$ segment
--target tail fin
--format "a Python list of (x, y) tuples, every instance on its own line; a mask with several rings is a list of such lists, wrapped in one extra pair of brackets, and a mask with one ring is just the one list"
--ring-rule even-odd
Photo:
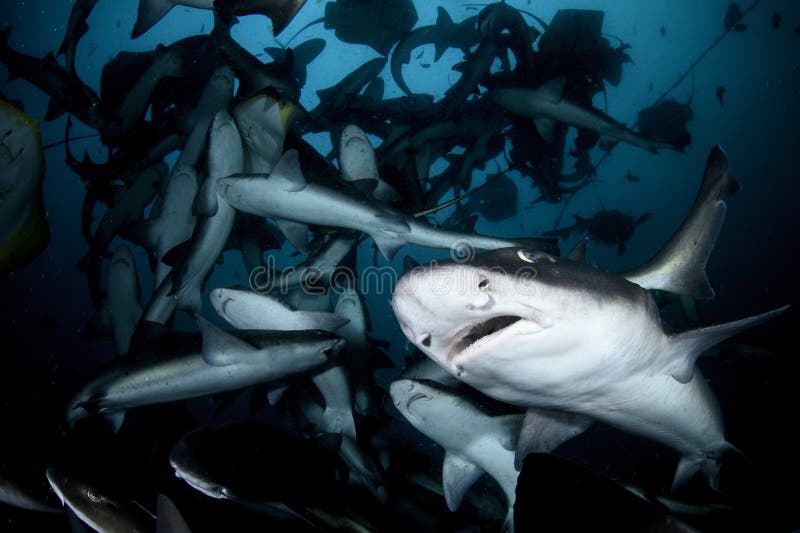
[(688, 383), (693, 377), (696, 359), (708, 348), (728, 338), (749, 328), (762, 323), (782, 313), (788, 309), (788, 305), (771, 311), (747, 318), (724, 324), (692, 330), (670, 337), (670, 341), (677, 356), (667, 371), (680, 383)]
[(684, 456), (680, 459), (670, 491), (674, 492), (687, 483), (698, 471), (702, 471), (707, 479), (710, 486), (717, 491), (719, 490), (719, 473), (720, 467), (716, 458), (706, 458), (704, 457), (692, 458)]
[(169, 12), (175, 4), (170, 0), (140, 0), (139, 5), (137, 19), (131, 34), (131, 39), (135, 39), (143, 34), (147, 31)]
[(710, 487), (717, 492), (721, 492), (719, 484), (720, 478), (721, 454), (729, 450), (735, 452), (748, 462), (749, 460), (746, 455), (733, 445), (726, 441), (719, 450), (719, 455), (715, 456), (703, 456), (692, 458), (684, 456), (680, 459), (672, 485), (671, 491), (674, 492), (685, 484), (700, 470), (708, 482)]

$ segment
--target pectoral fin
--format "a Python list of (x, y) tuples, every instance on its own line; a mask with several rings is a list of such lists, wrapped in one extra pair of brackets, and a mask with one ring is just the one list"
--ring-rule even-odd
[(289, 242), (301, 253), (308, 253), (309, 249), (308, 236), (309, 226), (305, 224), (283, 219), (274, 219), (280, 230)]
[(443, 483), (445, 500), (449, 510), (453, 512), (459, 507), (464, 495), (471, 486), (479, 479), (483, 472), (478, 466), (459, 456), (448, 451), (445, 455), (443, 467)]
[(550, 453), (563, 443), (585, 431), (592, 423), (591, 419), (582, 415), (537, 408), (529, 408), (526, 412), (517, 442), (517, 447), (515, 457), (515, 469), (520, 470), (525, 457), (531, 453)]
[(734, 335), (754, 326), (762, 323), (782, 313), (788, 309), (788, 305), (771, 311), (747, 318), (724, 324), (692, 330), (670, 337), (670, 341), (674, 348), (673, 352), (675, 356), (668, 366), (667, 371), (677, 381), (684, 384), (690, 382), (693, 376), (696, 360), (705, 350)]
[(202, 355), (205, 362), (212, 366), (230, 366), (242, 361), (246, 355), (257, 350), (255, 347), (223, 330), (209, 321), (198, 315), (196, 318), (202, 337)]

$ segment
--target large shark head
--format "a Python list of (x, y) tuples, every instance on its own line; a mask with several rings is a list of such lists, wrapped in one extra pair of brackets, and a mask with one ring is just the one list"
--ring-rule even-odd
[[(620, 321), (632, 321), (635, 317), (652, 316), (652, 301), (643, 289), (618, 277), (612, 276), (584, 264), (525, 249), (507, 248), (478, 255), (465, 262), (441, 262), (415, 268), (400, 279), (393, 294), (392, 305), (402, 330), (408, 339), (443, 368), (487, 394), (512, 403), (519, 399), (512, 395), (544, 385), (564, 386), (563, 379), (565, 369), (592, 373), (601, 362), (597, 360), (586, 365), (584, 359), (597, 352), (597, 343), (617, 342), (620, 335), (633, 334), (630, 328), (619, 328)], [(516, 383), (515, 387), (500, 390), (501, 384)]]

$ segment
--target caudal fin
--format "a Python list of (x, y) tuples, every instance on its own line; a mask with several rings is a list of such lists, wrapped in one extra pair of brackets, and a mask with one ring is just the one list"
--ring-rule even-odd
[(134, 39), (140, 36), (146, 32), (170, 11), (175, 4), (172, 0), (140, 0), (138, 10), (137, 19), (131, 34), (131, 38)]

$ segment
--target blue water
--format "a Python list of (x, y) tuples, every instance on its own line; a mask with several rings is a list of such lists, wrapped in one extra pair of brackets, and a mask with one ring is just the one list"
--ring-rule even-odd
[[(717, 298), (697, 304), (701, 323), (723, 322), (799, 301), (796, 274), (798, 179), (800, 171), (800, 35), (793, 30), (800, 25), (800, 3), (793, 0), (765, 0), (746, 17), (747, 31), (729, 34), (669, 96), (683, 103), (693, 94), (694, 119), (687, 124), (693, 140), (684, 153), (665, 151), (655, 155), (625, 144), (617, 147), (598, 171), (596, 182), (581, 190), (564, 210), (561, 225), (570, 225), (574, 214), (589, 216), (601, 209), (618, 209), (635, 217), (652, 212), (650, 220), (637, 228), (622, 256), (613, 245), (590, 244), (589, 261), (606, 270), (619, 271), (641, 264), (661, 247), (687, 214), (699, 186), (706, 157), (713, 145), (722, 145), (731, 161), (731, 172), (743, 189), (728, 200), (728, 215), (707, 269)], [(29, 265), (0, 283), (2, 297), (0, 365), (0, 411), (4, 420), (0, 462), (40, 465), (43, 457), (65, 458), (64, 450), (53, 450), (47, 441), (60, 432), (57, 400), (89, 371), (114, 356), (111, 339), (84, 340), (81, 332), (94, 313), (84, 275), (74, 266), (88, 249), (80, 233), (80, 214), (85, 185), (65, 163), (63, 145), (47, 150), (44, 198), (52, 234), (48, 248)], [(748, 335), (743, 342), (766, 347), (767, 354), (736, 356), (701, 363), (719, 398), (729, 438), (755, 463), (759, 481), (777, 494), (787, 495), (777, 484), (792, 485), (800, 472), (792, 432), (796, 423), (796, 311)], [(639, 110), (653, 103), (720, 33), (727, 0), (649, 2), (618, 0), (599, 5), (605, 12), (604, 31), (629, 44), (633, 63), (624, 65), (620, 86), (606, 85), (608, 115), (632, 125)], [(98, 93), (102, 66), (121, 50), (140, 51), (213, 29), (213, 16), (207, 11), (178, 6), (146, 34), (133, 41), (127, 37), (136, 17), (136, 1), (101, 0), (88, 20), (90, 29), (77, 48), (77, 74)], [(39, 58), (58, 49), (70, 12), (70, 2), (27, 0), (2, 4), (0, 24), (13, 26), (9, 46)], [(300, 33), (292, 45), (317, 36), (326, 39), (327, 47), (311, 65), (299, 103), (311, 110), (318, 104), (316, 89), (329, 87), (358, 66), (380, 54), (366, 46), (340, 42), (319, 24)], [(536, 203), (533, 209), (525, 209), (538, 194), (528, 180), (518, 180), (518, 216), (494, 224), (480, 219), (475, 230), (488, 235), (535, 236), (553, 228), (563, 204)], [(450, 68), (463, 59), (460, 51), (452, 48), (435, 64), (432, 44), (414, 52), (403, 76), (412, 90), (440, 97), (459, 75)], [(266, 62), (265, 46), (281, 46), (298, 30), (324, 13), (325, 1), (310, 0), (277, 40), (263, 16), (242, 17), (231, 33), (240, 44)], [(6, 69), (0, 65), (0, 92), (24, 102), (26, 113), (39, 119), (43, 144), (64, 138), (65, 116), (46, 123), (47, 97), (24, 80), (6, 81)], [(391, 342), (389, 354), (399, 366), (409, 349), (389, 307), (389, 293), (367, 295), (373, 337)], [(238, 253), (227, 252), (207, 282), (203, 315), (217, 319), (206, 297), (209, 289), (244, 283), (248, 278)], [(598, 9), (598, 1), (523, 1), (508, 2), (548, 21), (561, 8)], [(420, 26), (434, 23), (437, 5), (445, 6), (455, 22), (477, 13), (460, 1), (415, 2)], [(664, 452), (660, 461), (645, 452), (631, 468), (653, 468), (646, 474), (668, 484), (675, 459)], [(399, 272), (406, 254), (421, 262), (449, 256), (447, 252), (406, 246), (389, 265)], [(72, 142), (73, 154), (103, 161), (107, 151), (96, 138)], [(144, 250), (136, 249), (143, 301), (147, 300), (153, 283)], [(645, 443), (614, 433), (601, 447), (613, 453), (617, 441), (650, 450)], [(36, 519), (10, 509), (12, 531), (25, 531)], [(359, 247), (359, 270), (373, 263), (372, 240), (366, 239)], [(328, 134), (313, 134), (307, 138), (324, 155), (333, 148)], [(402, 96), (386, 66), (383, 72), (386, 98)], [(502, 157), (474, 175), (475, 184), (505, 166)], [(279, 265), (296, 262), (289, 244), (275, 254)], [(210, 419), (212, 408), (204, 404), (194, 407), (194, 415)], [(175, 327), (192, 329), (190, 317), (179, 314)], [(776, 10), (782, 14), (782, 27), (774, 30), (769, 19)], [(71, 129), (74, 136), (94, 133), (79, 122)], [(715, 94), (717, 85), (726, 86), (724, 109)], [(623, 177), (628, 168), (642, 180), (631, 184)], [(576, 457), (585, 452), (577, 443), (565, 452)], [(431, 217), (433, 222), (446, 220), (451, 207)], [(602, 93), (595, 98), (595, 107), (606, 109)], [(579, 238), (575, 235), (561, 246), (567, 251)], [(54, 519), (49, 527), (66, 529), (66, 523)], [(595, 147), (591, 158), (596, 162), (603, 154)], [(386, 371), (381, 379), (390, 380), (394, 371)], [(142, 460), (119, 457), (121, 463)], [(118, 237), (109, 250), (123, 243)]]

